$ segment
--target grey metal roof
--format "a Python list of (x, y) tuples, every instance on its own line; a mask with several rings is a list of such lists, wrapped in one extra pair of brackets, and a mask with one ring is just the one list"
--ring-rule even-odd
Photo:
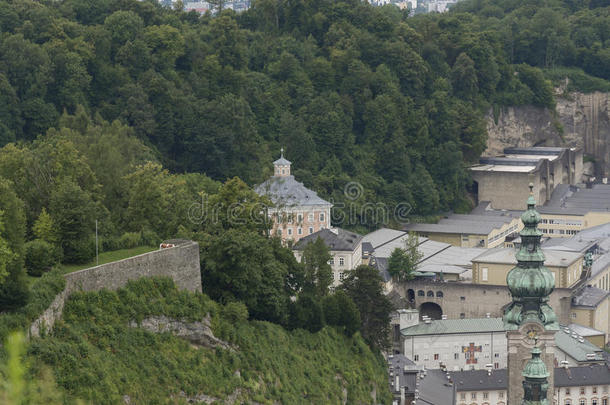
[(427, 370), (425, 375), (419, 382), (419, 397), (417, 401), (417, 405), (446, 405), (455, 403), (455, 387), (449, 383), (444, 372), (439, 369), (435, 370)]
[(559, 250), (577, 252), (585, 252), (594, 245), (595, 245), (596, 241), (588, 238), (584, 238), (578, 234), (572, 237), (564, 238), (549, 238), (542, 243), (542, 248), (550, 250)]
[(610, 265), (610, 253), (606, 253), (606, 254), (601, 255), (593, 259), (593, 263), (591, 267), (591, 278), (595, 276), (599, 273), (607, 269)]
[[(363, 237), (363, 243), (370, 243), (374, 249), (389, 242), (402, 237), (408, 236), (407, 232), (388, 228), (382, 228), (368, 234)], [(424, 238), (420, 238), (420, 242), (426, 239)]]
[(363, 242), (362, 245), (363, 256), (365, 254), (371, 254), (373, 251), (374, 250), (372, 244), (369, 242)]
[[(389, 373), (388, 373), (390, 389), (393, 393), (400, 393), (400, 387), (405, 387), (407, 393), (414, 393), (417, 388), (417, 375), (419, 368), (415, 363), (402, 354), (397, 354), (388, 356), (388, 363)], [(396, 387), (396, 376), (399, 376), (399, 385)]]
[(507, 388), (507, 369), (495, 369), (490, 373), (486, 370), (472, 370), (448, 372), (448, 373), (455, 385), (458, 392), (465, 391), (499, 390), (503, 390)]
[(590, 188), (581, 188), (565, 185), (559, 185), (554, 189), (550, 200), (543, 206), (537, 208), (541, 214), (546, 214), (583, 215), (589, 212), (606, 212), (610, 211), (610, 185), (597, 184)]
[(595, 307), (610, 295), (610, 291), (608, 291), (594, 287), (589, 286), (585, 286), (574, 294), (572, 298), (572, 305), (574, 306)]
[(291, 162), (286, 159), (283, 156), (272, 163), (275, 165), (291, 165)]
[(581, 325), (572, 323), (573, 324), (568, 325), (568, 328), (572, 331), (578, 335), (585, 337), (592, 336), (605, 335), (605, 332), (597, 330), (596, 329)]
[(557, 147), (508, 147), (504, 149), (504, 154), (513, 154), (536, 155), (558, 155), (565, 150), (569, 148)]
[(554, 385), (557, 387), (566, 387), (592, 385), (606, 385), (610, 384), (610, 370), (607, 365), (592, 364), (586, 366), (563, 368), (555, 368), (554, 373)]
[[(516, 251), (512, 248), (500, 248), (488, 249), (482, 254), (471, 260), (478, 262), (496, 263), (505, 264), (516, 264), (517, 262), (515, 255)], [(547, 266), (562, 267), (569, 266), (581, 257), (582, 257), (582, 253), (572, 252), (557, 250), (551, 250), (543, 249), (545, 260), (544, 264)]]
[[(610, 370), (608, 366), (597, 364), (590, 364), (592, 365), (565, 368), (561, 367), (554, 368), (554, 387), (592, 386), (599, 385), (601, 386), (610, 384)], [(468, 370), (457, 372), (448, 372), (452, 378), (458, 392), (464, 391), (487, 390), (506, 390), (508, 386), (507, 375), (507, 369), (496, 369), (492, 371), (491, 376), (487, 376), (487, 370)]]
[(435, 254), (427, 257), (420, 262), (420, 266), (429, 265), (441, 265), (460, 266), (466, 268), (472, 268), (472, 259), (479, 256), (488, 249), (483, 248), (469, 248), (450, 246), (445, 249), (440, 250)]
[(506, 215), (474, 215), (452, 214), (447, 217), (441, 219), (435, 224), (431, 224), (417, 223), (409, 224), (404, 228), (409, 231), (427, 232), (450, 233), (487, 235), (495, 229), (498, 229), (513, 220), (513, 217)]
[(386, 258), (381, 258), (373, 257), (371, 260), (370, 265), (377, 270), (378, 270), (379, 274), (383, 280), (383, 281), (387, 283), (391, 280), (391, 276), (389, 272), (388, 271), (388, 259)]
[(274, 176), (257, 186), (254, 190), (260, 195), (269, 197), (274, 204), (279, 208), (285, 207), (304, 206), (330, 206), (331, 203), (319, 197), (317, 193), (305, 187), (302, 183), (295, 180), (294, 176)]
[[(561, 327), (559, 331), (555, 335), (555, 341), (557, 348), (572, 358), (579, 362), (604, 361), (603, 351), (599, 348), (580, 336), (573, 332), (567, 327)], [(587, 357), (588, 354), (595, 354), (591, 359)]]
[(362, 239), (361, 235), (339, 228), (335, 228), (336, 234), (333, 230), (327, 229), (323, 229), (312, 234), (306, 236), (302, 238), (293, 246), (293, 250), (304, 250), (307, 244), (311, 242), (315, 242), (318, 238), (322, 239), (330, 251), (354, 251), (360, 243)]

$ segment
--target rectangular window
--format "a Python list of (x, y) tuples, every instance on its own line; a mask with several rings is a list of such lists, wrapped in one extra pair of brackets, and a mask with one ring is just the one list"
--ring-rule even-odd
[(434, 354), (434, 360), (439, 360), (439, 354)]
[(495, 358), (499, 358), (499, 353), (495, 353), (494, 356)]
[(597, 387), (594, 386), (592, 389), (593, 390), (593, 394), (597, 394)]
[(332, 256), (329, 261), (329, 265), (333, 266), (334, 264), (334, 259)]
[(340, 257), (339, 260), (339, 266), (344, 266), (345, 262), (344, 257)]
[(297, 217), (297, 221), (298, 223), (302, 223), (303, 219), (303, 215), (302, 214), (298, 214)]
[(287, 230), (287, 234), (290, 235), (292, 235), (292, 228), (288, 228)]
[(494, 369), (499, 369), (499, 363), (498, 362), (494, 362)]
[(580, 387), (580, 394), (583, 395), (585, 394), (585, 387)]
[(461, 400), (465, 400), (466, 398), (466, 394), (464, 393), (460, 393), (460, 398)]
[(483, 395), (483, 399), (488, 399), (489, 395), (489, 394), (488, 392), (484, 392)]
[(312, 234), (314, 229), (313, 227), (309, 227), (309, 234)]
[(498, 398), (504, 398), (504, 393), (503, 391), (499, 391), (498, 394)]
[(320, 213), (319, 217), (319, 221), (322, 222), (326, 221), (325, 220), (325, 215), (324, 213)]
[(308, 221), (309, 223), (313, 223), (314, 221), (314, 215), (313, 213), (309, 213), (308, 216)]
[(302, 228), (298, 228), (297, 230), (297, 234), (300, 235), (302, 234)]
[(454, 359), (457, 360), (459, 359), (459, 353), (454, 353)]
[(287, 222), (290, 224), (294, 223), (293, 222), (293, 214), (291, 213), (287, 215)]
[(488, 268), (482, 268), (482, 281), (488, 281)]
[(476, 398), (476, 392), (472, 392), (474, 393), (471, 393), (471, 399), (475, 400)]
[(347, 273), (344, 272), (340, 272), (339, 274), (339, 278), (342, 282), (345, 277), (345, 274)]
[(417, 355), (414, 355), (414, 360), (415, 362), (419, 361), (419, 355), (415, 354)]
[(568, 395), (570, 395), (570, 389), (568, 388), (565, 389), (565, 394)]

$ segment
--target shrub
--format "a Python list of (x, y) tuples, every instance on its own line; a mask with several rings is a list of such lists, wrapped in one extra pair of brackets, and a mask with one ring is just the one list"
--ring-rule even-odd
[(161, 241), (161, 240), (157, 234), (153, 231), (149, 229), (143, 229), (140, 234), (141, 236), (141, 244), (144, 246), (158, 246)]
[(64, 261), (68, 263), (80, 264), (89, 262), (95, 255), (95, 241), (91, 238), (83, 238), (85, 239), (67, 240), (63, 242)]
[(41, 239), (37, 239), (26, 243), (25, 248), (25, 264), (28, 274), (32, 276), (39, 277), (45, 272), (49, 271), (53, 266), (59, 262), (59, 250), (51, 244)]
[(136, 232), (126, 232), (120, 237), (119, 242), (119, 246), (123, 249), (129, 249), (134, 248), (138, 246), (141, 246), (142, 242), (142, 238), (140, 233)]
[(222, 314), (224, 318), (233, 323), (237, 323), (247, 321), (249, 314), (246, 305), (241, 302), (237, 301), (235, 302), (230, 302), (222, 308)]

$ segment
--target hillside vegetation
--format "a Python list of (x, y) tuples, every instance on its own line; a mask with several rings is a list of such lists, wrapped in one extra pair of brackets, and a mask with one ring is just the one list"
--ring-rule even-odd
[[(184, 403), (186, 398), (204, 394), (223, 400), (233, 394), (238, 401), (288, 404), (311, 403), (372, 403), (371, 392), (376, 391), (378, 402), (389, 403), (384, 360), (374, 355), (358, 334), (350, 339), (328, 327), (314, 334), (301, 329), (290, 332), (268, 322), (248, 321), (244, 305), (232, 304), (222, 307), (201, 294), (177, 291), (170, 279), (141, 279), (118, 291), (76, 294), (67, 302), (63, 320), (56, 327), (53, 335), (33, 340), (28, 350), (35, 372), (45, 367), (52, 369), (56, 380), (70, 401), (79, 398), (99, 404), (119, 404), (127, 394), (133, 403), (151, 404)], [(130, 321), (139, 322), (152, 315), (164, 315), (189, 322), (198, 321), (209, 315), (215, 336), (234, 344), (235, 351), (197, 347), (169, 333), (156, 334), (128, 325)]]

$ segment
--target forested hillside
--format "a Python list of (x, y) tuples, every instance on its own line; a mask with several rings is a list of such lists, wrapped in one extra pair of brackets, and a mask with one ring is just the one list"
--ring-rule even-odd
[(524, 104), (553, 105), (551, 90), (539, 71), (524, 64), (542, 67), (565, 65), (584, 68), (587, 73), (608, 79), (608, 8), (600, 8), (602, 2), (536, 1), (466, 1), (454, 13), (409, 18), (394, 7), (375, 8), (358, 1), (255, 1), (251, 10), (238, 16), (228, 11), (218, 18), (162, 9), (153, 2), (123, 0), (0, 1), (0, 141), (33, 140), (59, 124), (61, 112), (73, 113), (80, 104), (91, 117), (123, 121), (138, 139), (150, 146), (168, 170), (180, 172), (202, 172), (219, 181), (236, 175), (252, 185), (270, 173), (270, 163), (284, 145), (298, 178), (340, 201), (343, 185), (351, 179), (363, 183), (366, 201), (410, 202), (416, 214), (430, 214), (442, 209), (463, 207), (467, 176), (463, 163), (476, 159), (485, 146), (485, 131), (480, 111), (494, 104)]

